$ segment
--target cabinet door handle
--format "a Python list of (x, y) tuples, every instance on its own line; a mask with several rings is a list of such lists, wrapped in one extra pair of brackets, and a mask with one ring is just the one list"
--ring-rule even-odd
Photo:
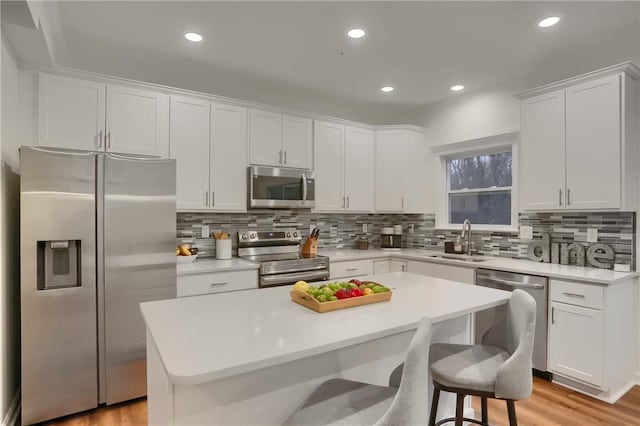
[(347, 268), (346, 270), (347, 272), (356, 271), (359, 269), (357, 268)]
[(102, 148), (103, 140), (103, 130), (100, 130), (99, 133), (98, 144), (98, 148)]
[(555, 324), (555, 307), (552, 306), (551, 315), (551, 321), (552, 325)]
[(285, 149), (284, 154), (284, 164), (287, 164), (287, 152)]
[(404, 209), (404, 197), (402, 197), (401, 200), (401, 208)]
[(282, 164), (283, 164), (283, 152), (281, 149), (279, 152), (279, 163)]
[(342, 198), (342, 207), (345, 208), (346, 208), (346, 198), (344, 195)]
[(346, 198), (346, 207), (349, 208), (350, 208), (350, 198), (348, 195)]
[(563, 191), (560, 188), (559, 191), (559, 205), (561, 206), (563, 205), (562, 196)]
[(406, 266), (404, 265), (403, 266), (402, 264), (401, 269), (403, 272), (406, 270)]
[(228, 285), (228, 283), (227, 282), (223, 282), (221, 283), (211, 283), (211, 287), (215, 287)]
[(208, 191), (205, 191), (205, 206), (208, 206), (209, 205), (208, 196)]
[(580, 294), (567, 292), (563, 292), (563, 294), (569, 297), (580, 298), (585, 298), (587, 297), (583, 294)]
[(111, 147), (111, 143), (110, 130), (106, 132), (106, 148), (110, 148)]
[(570, 194), (571, 196), (571, 191), (568, 187), (567, 190), (567, 201), (566, 203), (568, 207), (571, 203)]

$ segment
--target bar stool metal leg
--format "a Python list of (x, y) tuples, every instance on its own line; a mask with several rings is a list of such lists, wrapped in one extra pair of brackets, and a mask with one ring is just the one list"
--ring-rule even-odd
[(464, 401), (465, 395), (458, 392), (457, 396), (456, 409), (455, 426), (463, 426), (464, 406)]
[(440, 387), (437, 383), (434, 383), (434, 393), (432, 399), (431, 408), (430, 413), (429, 426), (435, 426), (437, 410), (438, 406), (441, 388)]
[(485, 397), (481, 397), (481, 402), (482, 422), (482, 426), (489, 426), (488, 417), (488, 413), (487, 398)]
[(508, 412), (509, 422), (509, 426), (517, 426), (517, 419), (514, 400), (506, 400)]

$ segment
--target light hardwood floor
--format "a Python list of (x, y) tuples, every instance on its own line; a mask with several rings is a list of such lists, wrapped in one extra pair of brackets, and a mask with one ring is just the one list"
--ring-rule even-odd
[[(516, 402), (516, 407), (519, 425), (524, 426), (627, 426), (640, 425), (640, 386), (636, 386), (614, 405), (607, 404), (535, 377), (533, 396), (528, 400)], [(147, 412), (146, 400), (140, 399), (132, 402), (101, 408), (45, 423), (48, 426), (104, 426), (111, 425), (134, 426), (146, 424)], [(505, 401), (489, 400), (489, 419), (492, 426), (508, 425)], [(479, 399), (472, 404), (479, 414), (480, 408)]]

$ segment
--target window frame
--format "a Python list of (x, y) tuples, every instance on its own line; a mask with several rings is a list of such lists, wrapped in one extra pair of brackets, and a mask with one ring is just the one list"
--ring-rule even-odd
[[(473, 231), (518, 233), (518, 132), (513, 132), (490, 137), (443, 145), (436, 146), (432, 148), (436, 161), (436, 206), (435, 229), (440, 230), (461, 230), (462, 225), (449, 223), (449, 194), (456, 193), (469, 193), (490, 192), (511, 189), (511, 223), (507, 225), (472, 224)], [(450, 190), (450, 174), (448, 163), (450, 159), (492, 154), (511, 150), (512, 156), (512, 187), (479, 188), (475, 189)]]

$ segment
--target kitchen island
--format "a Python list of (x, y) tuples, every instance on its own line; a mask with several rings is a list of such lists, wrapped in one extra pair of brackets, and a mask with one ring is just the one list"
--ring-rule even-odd
[[(224, 425), (280, 425), (322, 381), (339, 377), (387, 386), (389, 374), (404, 358), (407, 347), (419, 320), (427, 315), (434, 325), (433, 341), (467, 343), (471, 341), (470, 314), (506, 303), (511, 293), (403, 272), (395, 272), (367, 277), (395, 289), (391, 301), (320, 314), (293, 303), (289, 297), (290, 286), (176, 299), (142, 304), (141, 308), (147, 329), (148, 420), (151, 425), (219, 424)], [(453, 399), (441, 398), (439, 414), (446, 415), (453, 411)], [(428, 407), (425, 400), (425, 420)]]

